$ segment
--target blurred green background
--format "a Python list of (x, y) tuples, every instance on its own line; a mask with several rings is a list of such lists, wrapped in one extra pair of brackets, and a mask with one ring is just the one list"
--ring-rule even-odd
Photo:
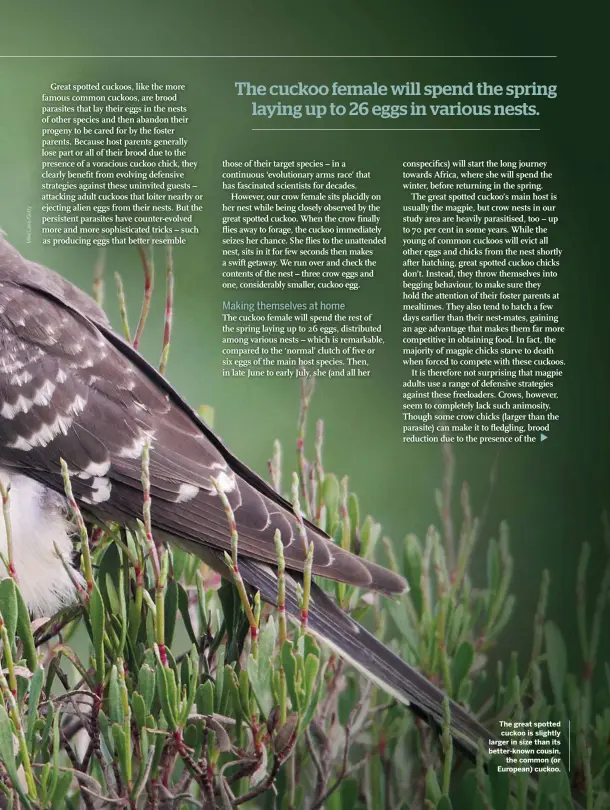
[[(19, 250), (90, 289), (96, 252), (79, 248), (43, 250), (38, 235), (40, 155), (40, 96), (51, 82), (135, 81), (188, 84), (186, 100), (191, 112), (189, 158), (198, 160), (197, 181), (205, 195), (205, 210), (197, 220), (201, 233), (175, 252), (176, 276), (175, 326), (168, 377), (192, 405), (209, 404), (216, 408), (216, 427), (233, 450), (263, 474), (274, 438), (281, 438), (291, 464), (298, 406), (297, 382), (280, 380), (236, 381), (220, 375), (220, 254), (221, 161), (252, 158), (344, 160), (373, 174), (366, 190), (383, 193), (383, 223), (389, 244), (379, 255), (377, 281), (353, 297), (337, 295), (357, 310), (369, 307), (386, 325), (386, 345), (376, 358), (371, 379), (322, 381), (315, 396), (312, 417), (326, 419), (326, 468), (350, 476), (352, 487), (398, 545), (408, 530), (421, 534), (437, 519), (433, 493), (443, 474), (439, 446), (402, 445), (400, 438), (400, 281), (401, 161), (440, 157), (548, 159), (555, 178), (548, 186), (559, 194), (560, 233), (554, 242), (563, 248), (560, 311), (567, 334), (558, 350), (568, 363), (561, 387), (560, 417), (545, 444), (503, 448), (486, 531), (494, 534), (501, 518), (509, 522), (516, 561), (517, 619), (506, 632), (504, 649), (529, 649), (534, 608), (542, 569), (549, 566), (552, 576), (550, 616), (559, 620), (570, 642), (575, 642), (574, 591), (575, 566), (583, 540), (593, 543), (595, 563), (604, 559), (600, 514), (608, 502), (608, 354), (603, 173), (607, 171), (606, 150), (597, 118), (594, 79), (601, 65), (595, 25), (556, 3), (513, 3), (510, 8), (470, 2), (467, 9), (447, 1), (423, 4), (337, 0), (331, 4), (316, 0), (304, 6), (280, 2), (238, 3), (165, 2), (45, 3), (34, 0), (26, 4), (3, 4), (0, 45), (0, 58), (0, 225)], [(541, 117), (532, 119), (416, 119), (402, 122), (356, 121), (361, 126), (439, 126), (472, 127), (541, 126), (541, 132), (329, 132), (330, 120), (319, 122), (320, 132), (252, 132), (252, 126), (316, 126), (316, 122), (251, 119), (248, 100), (235, 96), (234, 81), (397, 82), (459, 83), (473, 79), (498, 83), (535, 81), (560, 84), (559, 99), (540, 102)], [(140, 306), (141, 272), (135, 248), (111, 248), (106, 256), (109, 273), (106, 296), (115, 325), (118, 321), (111, 276), (118, 269), (125, 281), (133, 326)], [(460, 447), (457, 476), (470, 482), (476, 508), (485, 500), (495, 448)], [(163, 311), (162, 274), (159, 267), (157, 296), (142, 350), (155, 362), (160, 350)], [(393, 55), (557, 55), (558, 59), (388, 58)], [(26, 207), (33, 206), (33, 242), (26, 245)], [(324, 55), (328, 58), (255, 58), (268, 55)], [(246, 58), (171, 58), (179, 54)], [(483, 576), (485, 562), (481, 554), (477, 561)], [(75, 58), (32, 58), (68, 54)], [(344, 58), (364, 54), (380, 58)]]

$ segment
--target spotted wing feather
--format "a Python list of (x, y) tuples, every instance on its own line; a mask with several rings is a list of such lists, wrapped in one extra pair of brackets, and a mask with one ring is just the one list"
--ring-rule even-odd
[[(81, 505), (96, 519), (132, 522), (142, 515), (141, 457), (145, 444), (149, 442), (153, 526), (165, 535), (222, 550), (229, 550), (228, 520), (212, 479), (223, 489), (234, 511), (239, 533), (240, 553), (266, 563), (276, 562), (274, 535), (280, 529), (287, 567), (302, 571), (305, 557), (297, 522), (289, 504), (231, 454), (167, 383), (145, 360), (108, 327), (106, 320), (95, 320), (55, 297), (56, 293), (0, 277), (0, 463), (24, 473), (59, 492), (63, 491), (60, 462), (63, 457), (72, 473), (72, 488)], [(314, 571), (323, 576), (389, 592), (404, 590), (404, 580), (339, 548), (320, 530), (308, 523), (308, 539), (314, 542)]]

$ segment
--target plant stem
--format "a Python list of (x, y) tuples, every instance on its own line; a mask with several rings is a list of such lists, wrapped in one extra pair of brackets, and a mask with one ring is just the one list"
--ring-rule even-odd
[(164, 323), (163, 344), (159, 369), (160, 373), (164, 375), (166, 370), (170, 347), (172, 331), (174, 298), (174, 284), (173, 255), (172, 246), (168, 244), (167, 249), (166, 293), (166, 298), (164, 318)]
[(93, 589), (93, 574), (91, 556), (89, 546), (89, 540), (86, 526), (79, 507), (74, 497), (68, 467), (63, 457), (60, 461), (65, 492), (72, 515), (77, 525), (80, 537), (81, 552), (84, 572), (88, 594), (90, 595)]
[(8, 575), (18, 584), (18, 579), (14, 563), (14, 552), (11, 520), (10, 513), (10, 480), (5, 487), (0, 479), (0, 492), (2, 499), (3, 514), (5, 529), (7, 552), (6, 566)]
[(131, 333), (129, 325), (127, 306), (122, 279), (119, 273), (115, 271), (115, 282), (120, 313), (123, 334), (127, 342), (131, 343), (132, 341)]
[(147, 257), (144, 247), (140, 247), (139, 252), (144, 272), (144, 291), (140, 316), (133, 342), (134, 349), (138, 349), (140, 342), (149, 313), (154, 284), (154, 263), (152, 257), (152, 247), (150, 259)]

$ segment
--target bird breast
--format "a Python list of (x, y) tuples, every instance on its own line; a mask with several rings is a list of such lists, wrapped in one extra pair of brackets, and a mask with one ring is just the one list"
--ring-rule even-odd
[[(4, 559), (8, 560), (8, 532), (12, 540), (13, 562), (20, 589), (27, 606), (34, 617), (50, 617), (63, 607), (75, 601), (75, 587), (65, 567), (71, 566), (73, 526), (67, 516), (65, 499), (28, 477), (0, 468), (0, 478), (5, 490), (9, 487), (9, 522), (0, 514), (0, 548)], [(0, 561), (0, 579), (8, 575), (5, 565)], [(79, 580), (80, 576), (75, 570), (74, 575)]]

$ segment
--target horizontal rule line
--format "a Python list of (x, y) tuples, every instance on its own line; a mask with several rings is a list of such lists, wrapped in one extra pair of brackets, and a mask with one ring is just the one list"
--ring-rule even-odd
[(408, 131), (412, 132), (423, 131), (478, 131), (482, 132), (491, 131), (540, 131), (540, 128), (439, 128), (397, 128), (395, 127), (389, 128), (303, 128), (289, 127), (281, 128), (252, 128), (252, 131), (318, 131), (322, 132), (329, 131), (340, 131), (345, 132), (366, 131), (401, 132)]
[(329, 55), (226, 55), (183, 55), (173, 54), (157, 55), (68, 55), (55, 54), (41, 55), (24, 55), (0, 54), (0, 58), (49, 59), (63, 58), (68, 59), (94, 59), (98, 58), (119, 59), (252, 59), (555, 59), (558, 55), (462, 55), (458, 54), (450, 55)]

